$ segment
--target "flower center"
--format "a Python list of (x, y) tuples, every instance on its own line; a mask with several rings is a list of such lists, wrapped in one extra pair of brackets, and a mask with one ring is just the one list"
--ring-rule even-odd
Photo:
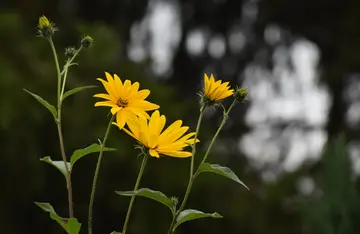
[(117, 105), (120, 107), (126, 107), (128, 105), (128, 101), (120, 98), (117, 102)]

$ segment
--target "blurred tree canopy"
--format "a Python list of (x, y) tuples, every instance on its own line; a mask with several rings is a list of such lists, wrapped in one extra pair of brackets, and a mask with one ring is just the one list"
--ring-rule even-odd
[[(94, 78), (102, 77), (104, 71), (118, 73), (120, 77), (139, 81), (142, 87), (151, 89), (150, 100), (160, 105), (169, 122), (182, 118), (189, 126), (195, 126), (197, 107), (196, 92), (200, 90), (203, 72), (213, 72), (240, 85), (243, 78), (239, 75), (251, 60), (266, 67), (272, 67), (270, 52), (274, 49), (264, 41), (264, 30), (268, 24), (275, 23), (288, 30), (287, 45), (299, 35), (316, 43), (321, 53), (321, 82), (328, 86), (332, 101), (326, 128), (329, 140), (321, 161), (313, 165), (307, 165), (292, 173), (285, 174), (274, 182), (264, 182), (258, 172), (249, 166), (246, 159), (238, 149), (236, 140), (251, 129), (243, 122), (247, 104), (233, 112), (231, 128), (225, 128), (210, 160), (230, 167), (251, 188), (249, 192), (217, 176), (209, 175), (201, 177), (196, 183), (187, 206), (210, 212), (217, 211), (226, 217), (220, 220), (201, 220), (183, 225), (176, 233), (213, 233), (286, 234), (290, 233), (319, 234), (354, 234), (359, 232), (360, 202), (358, 179), (353, 175), (347, 151), (347, 142), (359, 139), (358, 129), (349, 127), (346, 122), (346, 112), (349, 105), (344, 98), (347, 75), (359, 72), (360, 56), (359, 1), (321, 0), (316, 1), (276, 0), (252, 1), (226, 0), (168, 1), (177, 5), (181, 16), (181, 36), (171, 63), (171, 70), (163, 80), (150, 69), (154, 59), (149, 56), (139, 64), (128, 58), (128, 47), (132, 39), (132, 26), (144, 18), (150, 5), (157, 1), (137, 0), (131, 1), (67, 0), (47, 2), (42, 0), (0, 2), (0, 132), (1, 160), (0, 180), (2, 187), (0, 198), (0, 226), (3, 233), (63, 233), (56, 224), (34, 205), (33, 201), (47, 201), (53, 204), (59, 214), (66, 214), (66, 189), (62, 176), (51, 167), (39, 161), (40, 157), (49, 156), (60, 159), (58, 141), (51, 115), (22, 90), (26, 88), (54, 103), (56, 76), (51, 51), (46, 41), (36, 37), (35, 25), (39, 16), (45, 15), (55, 21), (60, 30), (54, 38), (61, 61), (64, 61), (64, 48), (70, 45), (79, 46), (80, 36), (87, 34), (95, 38), (95, 46), (81, 53), (77, 60), (80, 65), (72, 68), (69, 75), (68, 88), (83, 85), (99, 85)], [(109, 146), (117, 148), (116, 152), (107, 153), (101, 170), (94, 210), (94, 233), (109, 233), (114, 230), (120, 230), (129, 200), (115, 195), (114, 190), (129, 190), (133, 185), (140, 163), (133, 151), (132, 140), (119, 131), (113, 130), (110, 137)], [(95, 142), (103, 135), (107, 122), (107, 113), (105, 109), (93, 109), (93, 96), (99, 89), (86, 91), (66, 100), (64, 114), (64, 135), (66, 147), (71, 152)], [(223, 35), (231, 31), (234, 25), (240, 25), (250, 39), (242, 53), (233, 53), (227, 44), (222, 59), (214, 58), (208, 51), (196, 57), (188, 53), (186, 36), (199, 26), (214, 35)], [(142, 183), (146, 187), (161, 190), (168, 195), (182, 197), (187, 181), (188, 160), (151, 159)], [(135, 211), (129, 226), (130, 233), (165, 233), (170, 221), (170, 214), (157, 204), (139, 197), (134, 207)], [(75, 211), (85, 228), (91, 182), (96, 161), (96, 154), (82, 160), (74, 171), (73, 180), (75, 204)], [(219, 112), (209, 113), (200, 136), (201, 142), (199, 152), (204, 148), (214, 132), (220, 116)], [(299, 192), (298, 181), (304, 178), (314, 184), (316, 188), (310, 195)], [(222, 144), (227, 146), (227, 153), (222, 153)], [(251, 13), (255, 4), (258, 11)]]

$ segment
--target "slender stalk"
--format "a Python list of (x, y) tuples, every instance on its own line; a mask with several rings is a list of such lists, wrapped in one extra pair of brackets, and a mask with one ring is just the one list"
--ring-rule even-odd
[(101, 146), (95, 171), (93, 180), (92, 189), (90, 197), (90, 199), (88, 211), (88, 233), (91, 234), (92, 234), (92, 223), (93, 205), (95, 196), (96, 186), (99, 174), (100, 167), (102, 159), (103, 153), (108, 136), (109, 135), (112, 123), (115, 117), (113, 114), (112, 116), (107, 127)]
[[(209, 145), (207, 150), (204, 156), (200, 165), (204, 163), (205, 163), (206, 160), (213, 146), (213, 145), (217, 138), (219, 134), (226, 122), (228, 118), (228, 116), (230, 112), (237, 102), (235, 98), (231, 105), (226, 112), (224, 112), (222, 121), (217, 131), (213, 137), (213, 139), (211, 141), (210, 145)], [(197, 174), (198, 171), (200, 167), (199, 166), (195, 174)]]
[(56, 67), (57, 75), (57, 116), (55, 120), (57, 127), (60, 147), (62, 159), (63, 160), (66, 171), (66, 178), (68, 195), (69, 217), (72, 218), (74, 217), (73, 206), (72, 188), (71, 177), (71, 172), (67, 162), (62, 131), (61, 118), (61, 101), (60, 97), (61, 81), (61, 76), (59, 64), (55, 47), (51, 37), (48, 40), (50, 44), (53, 54)]
[[(146, 164), (148, 157), (148, 155), (146, 154), (144, 154), (140, 170), (135, 184), (133, 192), (134, 191), (136, 191), (138, 189)], [(126, 233), (128, 222), (130, 217), (133, 204), (135, 199), (135, 195), (131, 197), (131, 198), (127, 212), (127, 213), (124, 224), (123, 229), (121, 233), (124, 234)]]
[(68, 60), (64, 66), (63, 71), (59, 74), (63, 74), (63, 82), (60, 95), (60, 101), (62, 102), (64, 92), (66, 81), (68, 70), (69, 66), (80, 52), (81, 51), (83, 47), (81, 45), (80, 48), (77, 50), (76, 51), (72, 58)]
[(172, 229), (175, 223), (175, 221), (178, 216), (183, 209), (186, 203), (187, 199), (189, 195), (194, 181), (199, 172), (199, 169), (201, 165), (205, 162), (213, 146), (219, 134), (226, 122), (228, 118), (228, 116), (230, 112), (237, 102), (236, 98), (226, 112), (224, 110), (223, 118), (221, 123), (209, 145), (205, 154), (202, 160), (194, 175), (192, 171), (191, 178), (189, 181), (187, 190), (182, 203), (175, 216), (174, 216), (167, 234), (175, 233)]
[(192, 187), (193, 181), (194, 176), (193, 178), (194, 165), (194, 161), (196, 150), (196, 142), (200, 128), (203, 117), (204, 112), (206, 107), (204, 106), (203, 105), (200, 109), (200, 113), (198, 119), (195, 135), (194, 139), (194, 143), (192, 146), (192, 150), (191, 163), (189, 179), (186, 191), (182, 202), (179, 209), (178, 210), (175, 215), (174, 215), (168, 231), (168, 234), (170, 234), (175, 223), (175, 221), (178, 215), (183, 209), (186, 203), (190, 193)]

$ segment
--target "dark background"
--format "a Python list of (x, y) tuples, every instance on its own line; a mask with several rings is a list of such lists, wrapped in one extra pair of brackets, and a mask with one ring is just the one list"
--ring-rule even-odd
[[(62, 63), (64, 48), (70, 45), (78, 46), (80, 37), (87, 34), (95, 39), (94, 47), (82, 52), (77, 61), (80, 65), (70, 70), (67, 88), (83, 85), (100, 85), (95, 79), (104, 76), (104, 71), (119, 74), (121, 78), (140, 82), (142, 88), (151, 89), (149, 100), (160, 105), (169, 122), (180, 118), (194, 129), (196, 124), (198, 108), (198, 98), (196, 94), (202, 87), (203, 72), (214, 73), (218, 79), (230, 80), (234, 86), (246, 86), (250, 91), (249, 101), (235, 108), (208, 160), (229, 167), (250, 187), (250, 192), (225, 178), (209, 174), (201, 176), (196, 182), (187, 206), (207, 212), (219, 212), (225, 218), (216, 220), (204, 219), (183, 224), (176, 233), (309, 234), (344, 234), (359, 233), (360, 207), (358, 158), (360, 154), (358, 125), (360, 113), (359, 105), (360, 33), (360, 1), (320, 0), (264, 0), (260, 1), (230, 0), (197, 1), (117, 0), (65, 0), (57, 1), (0, 1), (0, 185), (0, 233), (63, 233), (60, 227), (35, 205), (32, 201), (46, 201), (51, 203), (60, 215), (67, 216), (67, 201), (65, 181), (59, 172), (38, 159), (47, 156), (61, 160), (55, 125), (50, 114), (21, 89), (26, 88), (55, 104), (56, 96), (56, 75), (50, 47), (46, 41), (35, 36), (38, 16), (45, 15), (55, 22), (60, 31), (55, 34), (54, 39)], [(260, 123), (252, 120), (268, 115), (273, 98), (269, 93), (257, 91), (257, 85), (266, 81), (285, 102), (289, 98), (280, 91), (291, 89), (279, 81), (274, 68), (278, 68), (274, 56), (280, 47), (286, 51), (300, 41), (312, 44), (309, 51), (317, 51), (319, 59), (314, 66), (317, 75), (312, 85), (324, 87), (329, 101), (307, 111), (319, 111), (326, 118), (320, 125), (312, 124), (311, 119), (285, 118), (281, 113), (287, 113), (287, 106), (282, 107), (278, 118), (264, 118)], [(114, 127), (108, 145), (119, 150), (105, 155), (100, 173), (94, 209), (94, 233), (101, 233), (121, 230), (129, 199), (115, 195), (114, 190), (130, 190), (135, 182), (140, 162), (133, 150), (133, 140)], [(78, 148), (82, 148), (102, 138), (108, 121), (106, 108), (94, 108), (92, 95), (103, 90), (99, 88), (77, 94), (64, 102), (63, 126), (67, 154)], [(145, 172), (142, 186), (162, 191), (169, 196), (183, 197), (188, 177), (189, 160), (164, 157), (160, 159), (151, 158)], [(129, 233), (165, 233), (171, 220), (169, 211), (160, 205), (144, 198), (137, 198), (128, 230)], [(91, 155), (79, 161), (74, 169), (73, 182), (76, 217), (83, 223), (82, 233), (86, 233), (87, 209), (96, 155)], [(302, 163), (288, 171), (284, 164), (290, 152), (303, 152), (306, 144), (292, 150), (286, 134), (293, 131), (305, 133), (320, 130), (324, 140), (319, 146), (326, 148), (309, 161), (306, 152), (297, 156)], [(175, 16), (174, 24), (167, 29), (172, 33), (177, 32), (173, 44), (160, 46), (160, 54), (169, 53), (167, 69), (157, 70), (157, 54), (153, 53), (154, 45), (160, 37), (156, 37), (149, 28), (158, 29), (165, 39), (169, 35), (160, 24), (166, 21), (149, 21), (149, 15), (166, 13)], [(221, 119), (221, 112), (207, 112), (200, 135), (199, 154), (204, 152)], [(259, 135), (269, 140), (248, 147), (246, 141), (259, 126), (270, 130), (270, 136)], [(267, 147), (276, 147), (278, 157), (268, 158), (272, 163), (261, 163)], [(205, 49), (199, 49), (202, 45), (188, 39), (193, 32), (200, 32)], [(264, 106), (257, 115), (249, 115), (251, 108), (259, 104), (259, 95)], [(297, 71), (292, 59), (285, 61), (287, 71)], [(134, 45), (140, 46), (142, 57), (130, 55)], [(262, 149), (255, 159), (248, 149)], [(231, 44), (231, 32), (241, 32)], [(256, 71), (268, 71), (268, 76), (257, 75)], [(253, 73), (246, 73), (250, 65), (255, 66)], [(134, 25), (144, 29), (140, 34)], [(298, 143), (307, 141), (299, 136)]]

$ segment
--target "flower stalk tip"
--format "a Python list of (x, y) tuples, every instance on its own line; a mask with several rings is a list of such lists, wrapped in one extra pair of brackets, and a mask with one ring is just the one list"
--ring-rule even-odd
[(94, 39), (91, 37), (87, 35), (88, 36), (84, 36), (81, 40), (81, 46), (85, 48), (87, 48), (92, 47), (94, 43)]
[(243, 88), (237, 88), (234, 94), (234, 98), (240, 103), (244, 102), (245, 101), (248, 94), (248, 93), (247, 89)]
[(54, 23), (49, 20), (46, 16), (42, 16), (39, 18), (39, 22), (37, 27), (38, 31), (38, 34), (42, 37), (47, 38), (51, 38), (58, 29), (56, 28)]

